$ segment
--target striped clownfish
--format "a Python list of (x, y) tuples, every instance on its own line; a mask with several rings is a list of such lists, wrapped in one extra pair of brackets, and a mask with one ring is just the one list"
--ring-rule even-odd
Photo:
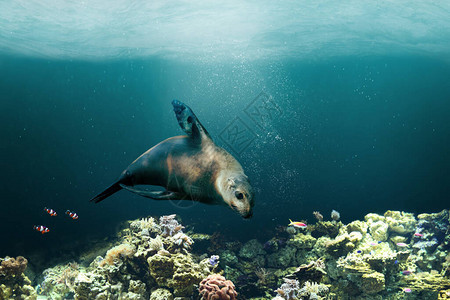
[(45, 211), (51, 216), (57, 216), (56, 210), (55, 212), (53, 209), (50, 209), (46, 207), (45, 206), (44, 211)]
[(47, 233), (50, 231), (48, 228), (42, 225), (34, 225), (33, 228), (35, 230), (42, 233), (42, 234)]
[(72, 212), (69, 210), (68, 209), (65, 213), (70, 217), (75, 220), (78, 219), (78, 215), (74, 212)]

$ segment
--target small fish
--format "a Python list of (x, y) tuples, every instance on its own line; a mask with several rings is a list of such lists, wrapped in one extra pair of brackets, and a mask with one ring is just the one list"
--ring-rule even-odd
[(47, 233), (50, 231), (48, 228), (42, 225), (34, 225), (33, 228), (35, 230), (42, 233), (42, 234)]
[(394, 264), (398, 264), (399, 262), (400, 261), (396, 260), (395, 259)]
[(357, 250), (357, 253), (362, 253), (362, 251), (361, 250)]
[(405, 271), (401, 271), (401, 274), (405, 275), (409, 275), (412, 274), (412, 271), (408, 270), (403, 270)]
[(414, 236), (417, 237), (423, 237), (423, 234), (418, 233), (414, 233)]
[(378, 241), (378, 244), (381, 244), (382, 242), (383, 241)]
[(52, 209), (46, 208), (45, 206), (44, 211), (45, 211), (51, 216), (57, 216), (57, 213)]
[(71, 218), (75, 220), (78, 219), (78, 215), (74, 212), (72, 212), (68, 210), (66, 212), (67, 215), (71, 217)]
[(379, 244), (375, 242), (370, 242), (370, 245), (372, 246), (376, 246)]
[(413, 291), (409, 288), (405, 288), (402, 290), (406, 293), (410, 293)]
[(308, 225), (302, 222), (294, 222), (290, 219), (289, 218), (290, 224), (287, 225), (289, 226), (291, 225), (297, 228), (306, 228), (307, 226)]
[(399, 247), (408, 247), (408, 245), (407, 244), (402, 242), (399, 242), (395, 244)]

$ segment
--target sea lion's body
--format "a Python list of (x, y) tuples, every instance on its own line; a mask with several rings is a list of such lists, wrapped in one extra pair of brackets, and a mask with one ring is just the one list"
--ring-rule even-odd
[[(188, 135), (172, 137), (161, 142), (144, 153), (125, 169), (117, 182), (91, 200), (97, 203), (123, 188), (142, 196), (158, 200), (169, 200), (174, 199), (198, 201), (207, 204), (213, 204), (226, 205), (237, 211), (245, 218), (252, 217), (253, 195), (252, 189), (241, 165), (232, 155), (215, 144), (189, 107), (178, 101), (173, 101), (174, 108), (179, 124)], [(137, 185), (150, 185), (164, 187), (166, 191), (148, 191), (136, 188)]]

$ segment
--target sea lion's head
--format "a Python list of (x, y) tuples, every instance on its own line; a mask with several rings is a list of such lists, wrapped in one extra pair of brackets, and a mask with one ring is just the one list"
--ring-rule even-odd
[(253, 214), (252, 210), (254, 205), (254, 195), (253, 190), (246, 175), (239, 175), (228, 177), (226, 183), (226, 189), (222, 193), (224, 200), (229, 207), (233, 210), (237, 212), (244, 218), (251, 218)]

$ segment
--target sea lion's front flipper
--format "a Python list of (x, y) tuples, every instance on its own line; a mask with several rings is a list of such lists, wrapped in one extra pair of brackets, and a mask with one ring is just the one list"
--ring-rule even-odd
[(193, 112), (188, 106), (181, 102), (177, 100), (173, 100), (172, 103), (178, 122), (180, 126), (185, 132), (185, 133), (196, 141), (200, 142), (206, 139), (211, 139), (207, 131), (200, 122)]
[(139, 189), (122, 184), (120, 186), (125, 189), (129, 191), (144, 197), (150, 198), (156, 200), (181, 200), (185, 198), (185, 195), (182, 193), (173, 192), (169, 191), (148, 191)]

